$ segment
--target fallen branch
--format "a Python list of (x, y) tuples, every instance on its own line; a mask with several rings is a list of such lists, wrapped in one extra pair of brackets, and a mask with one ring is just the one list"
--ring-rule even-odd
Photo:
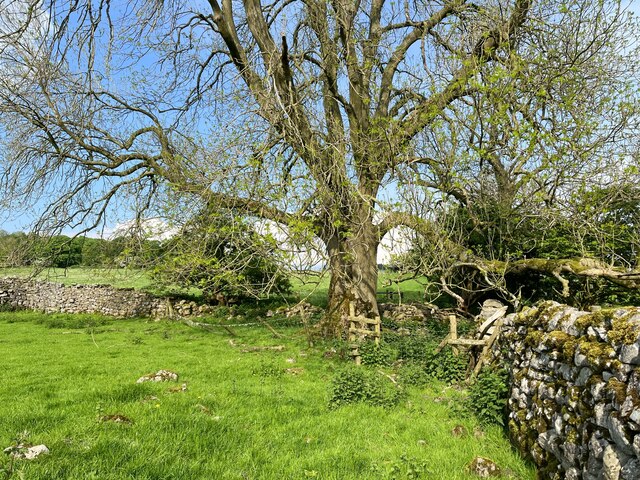
[(281, 351), (285, 350), (285, 345), (267, 346), (248, 346), (245, 344), (236, 344), (233, 340), (229, 340), (230, 346), (235, 347), (240, 347), (244, 349), (240, 350), (244, 353), (263, 351)]
[(282, 338), (285, 336), (278, 332), (267, 322), (260, 317), (257, 317), (257, 320), (261, 323), (277, 338)]
[(530, 259), (523, 259), (509, 262), (495, 260), (489, 261), (478, 259), (471, 261), (459, 262), (453, 265), (454, 268), (470, 268), (480, 271), (484, 276), (488, 273), (504, 275), (522, 275), (532, 272), (555, 277), (562, 284), (562, 295), (565, 297), (569, 296), (569, 282), (565, 275), (572, 275), (585, 278), (601, 278), (627, 289), (640, 289), (640, 272), (629, 272), (606, 264), (598, 260), (590, 258), (564, 259), (543, 259), (534, 258)]
[(200, 322), (196, 322), (187, 318), (179, 317), (179, 321), (193, 328), (198, 328), (203, 329), (209, 331), (214, 331), (214, 327), (220, 327), (224, 329), (231, 335), (235, 337), (237, 335), (231, 328), (227, 326), (222, 323), (216, 325), (207, 323)]

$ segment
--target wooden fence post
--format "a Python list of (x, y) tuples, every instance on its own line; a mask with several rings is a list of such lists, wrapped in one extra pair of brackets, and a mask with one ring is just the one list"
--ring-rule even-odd
[[(457, 317), (454, 315), (449, 315), (449, 340), (454, 341), (454, 342), (458, 339), (457, 328)], [(455, 356), (456, 354), (456, 357), (459, 353), (459, 349), (454, 346), (452, 346), (452, 350)]]

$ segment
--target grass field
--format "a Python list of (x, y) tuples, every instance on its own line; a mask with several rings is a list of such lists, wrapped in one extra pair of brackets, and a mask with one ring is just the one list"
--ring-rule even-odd
[[(153, 283), (150, 277), (142, 270), (131, 269), (107, 268), (71, 268), (67, 269), (59, 268), (47, 268), (36, 274), (36, 278), (48, 281), (66, 284), (110, 284), (119, 288), (132, 288), (141, 289), (151, 287)], [(34, 275), (34, 270), (29, 267), (21, 267), (19, 268), (0, 268), (0, 277), (9, 276), (15, 276), (24, 277)]]
[[(300, 327), (277, 327), (286, 338), (275, 338), (263, 327), (239, 327), (233, 340), (226, 332), (214, 333), (195, 330), (178, 323), (106, 319), (93, 316), (71, 316), (0, 312), (0, 357), (4, 362), (0, 386), (0, 449), (11, 445), (24, 431), (29, 443), (47, 445), (51, 452), (32, 461), (20, 460), (12, 464), (6, 455), (0, 456), (0, 478), (28, 479), (378, 479), (472, 479), (465, 466), (477, 455), (491, 458), (502, 467), (506, 478), (533, 479), (536, 474), (513, 452), (499, 427), (480, 429), (474, 419), (460, 413), (458, 390), (436, 382), (424, 388), (411, 388), (400, 405), (385, 409), (358, 403), (334, 409), (328, 408), (331, 379), (345, 367), (345, 361), (325, 354), (332, 351), (330, 343), (309, 347)], [(181, 375), (177, 383), (135, 384), (139, 376), (166, 368)], [(283, 351), (258, 351), (243, 353), (244, 346), (284, 346)], [(133, 423), (108, 422), (108, 415), (122, 415)], [(460, 423), (468, 433), (457, 438), (450, 432)], [(169, 388), (185, 384), (188, 390), (172, 393)]]

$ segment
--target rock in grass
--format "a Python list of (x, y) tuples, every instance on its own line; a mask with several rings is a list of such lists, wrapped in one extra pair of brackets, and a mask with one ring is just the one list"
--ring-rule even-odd
[(288, 368), (284, 371), (288, 374), (291, 375), (299, 375), (303, 373), (304, 373), (304, 368), (300, 367), (296, 367), (292, 368)]
[(456, 437), (460, 437), (467, 436), (468, 433), (466, 428), (462, 425), (456, 425), (452, 430), (451, 432), (452, 436)]
[(139, 378), (136, 382), (138, 384), (146, 382), (153, 382), (174, 381), (178, 381), (178, 374), (175, 373), (168, 370), (159, 370), (158, 372), (145, 375)]
[(187, 385), (186, 383), (182, 383), (182, 385), (169, 388), (168, 391), (171, 393), (187, 392)]
[(475, 457), (468, 466), (469, 472), (478, 476), (482, 478), (487, 478), (501, 475), (500, 474), (500, 470), (494, 461), (483, 457)]
[(32, 460), (36, 458), (40, 455), (49, 453), (49, 449), (43, 444), (34, 446), (29, 446), (21, 444), (5, 448), (3, 452), (15, 458), (23, 459)]
[(24, 458), (28, 460), (32, 460), (42, 454), (47, 454), (49, 453), (49, 449), (43, 444), (34, 446), (28, 448), (26, 452), (24, 454)]

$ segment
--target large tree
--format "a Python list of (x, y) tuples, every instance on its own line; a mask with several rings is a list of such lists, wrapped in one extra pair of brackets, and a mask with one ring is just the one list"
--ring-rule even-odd
[(3, 3), (0, 48), (0, 111), (4, 141), (2, 163), (6, 191), (16, 198), (42, 193), (49, 200), (40, 226), (76, 225), (86, 229), (99, 225), (111, 206), (125, 193), (140, 214), (161, 198), (192, 196), (209, 209), (219, 207), (279, 223), (300, 238), (315, 236), (325, 245), (331, 275), (327, 329), (339, 332), (347, 300), (355, 300), (361, 313), (376, 314), (376, 253), (381, 238), (396, 225), (408, 225), (423, 232), (433, 243), (450, 249), (452, 244), (419, 207), (427, 200), (453, 198), (466, 207), (490, 191), (499, 208), (508, 211), (531, 196), (550, 200), (577, 178), (614, 157), (627, 162), (625, 137), (631, 130), (635, 113), (633, 65), (625, 59), (635, 48), (634, 24), (619, 3), (606, 0), (481, 0), (419, 0), (392, 2), (381, 0), (276, 0), (262, 4), (259, 0), (159, 1), (15, 0)]

